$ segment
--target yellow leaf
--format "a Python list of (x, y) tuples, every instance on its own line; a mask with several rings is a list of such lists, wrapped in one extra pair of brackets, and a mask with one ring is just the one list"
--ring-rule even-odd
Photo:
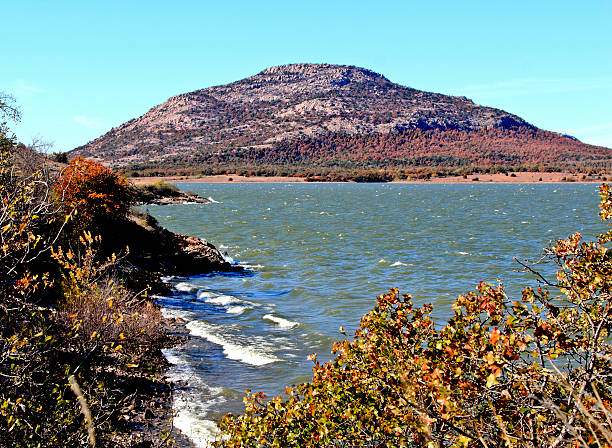
[(499, 384), (499, 383), (496, 378), (496, 375), (493, 373), (487, 377), (486, 387), (489, 388), (495, 385)]
[(472, 439), (466, 436), (462, 435), (458, 437), (457, 442), (458, 446), (463, 447), (467, 447), (469, 443)]

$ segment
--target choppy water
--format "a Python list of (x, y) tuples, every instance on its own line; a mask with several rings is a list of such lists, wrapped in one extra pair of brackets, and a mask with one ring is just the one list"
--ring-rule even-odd
[[(450, 314), (450, 305), (459, 293), (473, 289), (479, 280), (494, 282), (502, 280), (510, 294), (517, 294), (523, 285), (535, 284), (533, 278), (521, 271), (513, 258), (537, 260), (547, 242), (578, 230), (591, 237), (605, 229), (597, 217), (598, 185), (586, 184), (184, 184), (180, 187), (214, 199), (217, 203), (188, 205), (148, 206), (148, 210), (168, 229), (208, 239), (235, 260), (251, 268), (246, 275), (214, 275), (171, 280), (177, 291), (173, 297), (159, 298), (167, 315), (185, 318), (192, 337), (186, 345), (165, 352), (174, 365), (169, 374), (184, 385), (176, 394), (177, 426), (202, 447), (218, 420), (225, 412), (241, 412), (244, 389), (259, 390), (274, 396), (287, 386), (310, 379), (312, 363), (305, 358), (315, 351), (321, 360), (329, 359), (332, 342), (340, 337), (339, 326), (351, 331), (358, 327), (360, 318), (374, 305), (376, 296), (394, 286), (412, 295), (416, 303), (434, 303), (436, 319), (442, 320)], [(542, 270), (551, 273), (553, 267), (542, 266)]]

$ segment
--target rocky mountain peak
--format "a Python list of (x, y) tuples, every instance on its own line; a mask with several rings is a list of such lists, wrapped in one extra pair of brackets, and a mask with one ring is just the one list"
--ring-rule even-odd
[(371, 70), (351, 65), (319, 64), (321, 63), (297, 63), (270, 67), (259, 73), (260, 76), (269, 77), (277, 77), (286, 78), (290, 77), (306, 79), (309, 78), (321, 78), (344, 79), (359, 81), (369, 80), (390, 81), (382, 75)]
[[(174, 166), (212, 161), (216, 164), (286, 164), (288, 159), (304, 164), (326, 163), (359, 164), (368, 161), (383, 166), (392, 151), (395, 165), (419, 163), (429, 158), (456, 163), (515, 163), (582, 158), (580, 152), (586, 148), (567, 138), (538, 133), (538, 129), (519, 117), (499, 109), (477, 105), (467, 98), (422, 91), (393, 83), (374, 71), (351, 65), (297, 63), (270, 67), (253, 76), (229, 84), (211, 87), (175, 96), (136, 119), (131, 120), (86, 145), (74, 150), (72, 154), (99, 159), (116, 166), (155, 164), (159, 166), (170, 161)], [(517, 148), (529, 140), (529, 155), (522, 154), (527, 150)], [(599, 160), (598, 150), (590, 149), (592, 158)], [(358, 151), (337, 148), (344, 146), (362, 148)], [(466, 141), (458, 141), (460, 133)]]
[(244, 81), (249, 82), (262, 82), (270, 84), (299, 85), (303, 88), (318, 89), (337, 89), (345, 86), (350, 89), (352, 87), (366, 84), (373, 85), (392, 85), (392, 83), (382, 75), (370, 70), (350, 65), (317, 64), (305, 63), (298, 63), (271, 67)]

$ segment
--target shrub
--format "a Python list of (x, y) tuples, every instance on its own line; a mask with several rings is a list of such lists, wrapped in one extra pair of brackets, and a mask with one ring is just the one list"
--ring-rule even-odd
[(114, 255), (103, 261), (98, 259), (95, 247), (101, 243), (101, 237), (93, 237), (86, 231), (79, 239), (79, 250), (76, 254), (70, 250), (64, 252), (60, 246), (52, 251), (52, 256), (62, 268), (62, 299), (58, 306), (57, 322), (67, 330), (72, 329), (74, 334), (70, 342), (77, 355), (90, 357), (97, 351), (112, 350), (117, 351), (123, 349), (123, 354), (132, 358), (137, 357), (140, 346), (150, 346), (164, 336), (161, 312), (138, 294), (134, 295), (109, 275), (118, 259)]
[(181, 195), (179, 188), (162, 180), (159, 180), (151, 184), (147, 184), (136, 187), (136, 194), (139, 200), (144, 202), (155, 198), (172, 197)]
[(69, 166), (62, 172), (57, 181), (56, 194), (63, 205), (67, 213), (75, 213), (80, 216), (79, 221), (88, 225), (97, 221), (109, 219), (122, 219), (127, 215), (134, 198), (133, 192), (128, 182), (122, 177), (110, 169), (98, 163), (80, 158), (71, 159)]
[[(379, 447), (606, 446), (612, 446), (611, 377), (612, 346), (608, 343), (612, 324), (612, 258), (606, 244), (612, 241), (612, 231), (600, 236), (598, 242), (583, 242), (579, 233), (557, 242), (545, 251), (547, 256), (560, 265), (556, 281), (548, 281), (540, 276), (544, 285), (558, 294), (553, 296), (546, 288), (525, 288), (519, 300), (510, 300), (502, 287), (481, 283), (476, 291), (458, 297), (453, 306), (454, 314), (443, 327), (437, 328), (431, 316), (433, 306), (414, 307), (410, 296), (400, 296), (397, 289), (378, 297), (376, 307), (364, 317), (352, 341), (347, 340), (334, 344), (335, 359), (320, 365), (314, 356), (313, 381), (286, 389), (285, 395), (267, 401), (262, 393), (248, 394), (245, 415), (224, 417), (220, 424), (222, 434), (215, 447), (306, 447), (373, 446)], [(600, 217), (607, 220), (612, 218), (612, 198), (609, 186), (603, 185)]]
[(153, 190), (157, 192), (161, 195), (172, 196), (180, 194), (180, 190), (176, 186), (163, 181), (164, 180), (157, 180), (153, 185)]

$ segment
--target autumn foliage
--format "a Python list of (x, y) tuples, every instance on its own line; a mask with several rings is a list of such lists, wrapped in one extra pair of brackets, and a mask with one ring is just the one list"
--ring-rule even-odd
[[(546, 250), (547, 256), (560, 267), (555, 281), (542, 278), (540, 287), (524, 289), (520, 298), (513, 300), (507, 296), (502, 286), (480, 283), (476, 291), (459, 296), (453, 306), (453, 316), (441, 327), (432, 319), (432, 305), (415, 306), (410, 296), (401, 296), (396, 289), (378, 297), (376, 307), (364, 317), (352, 340), (347, 339), (334, 345), (335, 359), (324, 364), (315, 361), (313, 381), (288, 388), (284, 395), (268, 400), (260, 392), (245, 397), (246, 413), (239, 416), (227, 415), (220, 424), (222, 436), (215, 444), (219, 447), (540, 447), (612, 447), (612, 346), (608, 343), (612, 324), (612, 257), (606, 244), (612, 241), (612, 233), (605, 233), (595, 242), (584, 242), (579, 233), (557, 242)], [(612, 196), (608, 185), (601, 188), (601, 217), (608, 220), (612, 214)]]
[(121, 217), (126, 213), (130, 198), (126, 182), (101, 165), (80, 160), (73, 162), (61, 175), (59, 184), (34, 166), (31, 173), (15, 166), (15, 152), (20, 149), (9, 141), (8, 150), (0, 152), (0, 447), (38, 447), (45, 446), (82, 447), (129, 446), (146, 435), (125, 437), (126, 424), (133, 416), (135, 396), (144, 390), (163, 387), (163, 382), (155, 373), (158, 366), (150, 353), (159, 348), (165, 336), (160, 310), (141, 294), (131, 292), (124, 287), (116, 271), (117, 255), (101, 256), (99, 251), (106, 248), (100, 238), (85, 230), (104, 216)]
[(98, 163), (80, 158), (71, 159), (69, 167), (64, 170), (57, 183), (56, 192), (68, 213), (75, 212), (84, 216), (83, 218), (90, 221), (107, 217), (120, 218), (126, 216), (132, 202), (133, 194), (127, 180), (108, 168)]

